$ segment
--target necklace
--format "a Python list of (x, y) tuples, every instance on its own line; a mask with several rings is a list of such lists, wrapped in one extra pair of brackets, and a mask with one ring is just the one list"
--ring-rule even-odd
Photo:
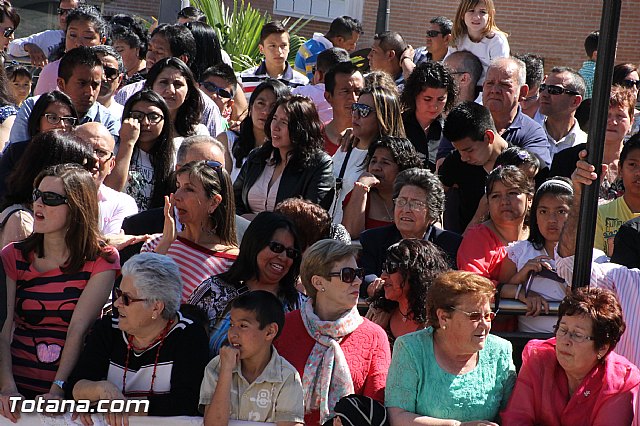
[(128, 336), (127, 352), (123, 377), (122, 393), (125, 395), (126, 385), (126, 379), (130, 357), (130, 353), (134, 350), (141, 352), (143, 352), (160, 342), (157, 349), (153, 368), (150, 389), (148, 395), (154, 395), (153, 389), (155, 381), (160, 351), (161, 351), (165, 339), (168, 334), (170, 329), (174, 322), (172, 318), (167, 324), (161, 333), (148, 345), (144, 347), (137, 347), (133, 342), (134, 336)]
[(402, 318), (402, 322), (404, 322), (406, 323), (410, 314), (410, 310), (409, 312), (408, 310), (406, 314), (402, 312), (400, 308), (398, 306), (398, 312), (401, 314)]

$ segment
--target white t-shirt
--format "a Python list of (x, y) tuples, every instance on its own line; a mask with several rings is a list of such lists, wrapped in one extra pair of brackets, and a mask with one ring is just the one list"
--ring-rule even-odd
[[(339, 193), (337, 191), (334, 202), (329, 210), (333, 223), (341, 224), (343, 215), (342, 204), (346, 196), (353, 188), (355, 183), (365, 170), (363, 164), (367, 154), (367, 150), (353, 148), (343, 176), (342, 187)], [(339, 149), (332, 158), (333, 160), (333, 175), (338, 178), (343, 164), (346, 157), (347, 152)]]

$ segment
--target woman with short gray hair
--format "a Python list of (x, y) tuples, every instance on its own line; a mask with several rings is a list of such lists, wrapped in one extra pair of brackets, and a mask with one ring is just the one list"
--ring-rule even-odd
[(458, 248), (462, 240), (461, 236), (450, 231), (444, 230), (437, 226), (444, 209), (444, 189), (437, 176), (426, 169), (416, 168), (411, 168), (401, 172), (397, 175), (393, 189), (394, 209), (394, 224), (365, 231), (359, 236), (363, 251), (359, 262), (365, 271), (365, 278), (361, 293), (363, 297), (374, 295), (376, 289), (380, 288), (383, 282), (380, 278), (387, 248), (403, 239), (413, 238), (428, 241), (442, 249), (451, 268), (456, 269), (456, 259)]
[[(145, 397), (149, 402), (147, 415), (161, 416), (197, 415), (199, 388), (208, 359), (208, 339), (203, 326), (184, 316), (179, 310), (182, 288), (182, 284), (178, 267), (170, 257), (154, 253), (143, 253), (132, 257), (122, 267), (123, 278), (119, 287), (115, 289), (114, 307), (118, 310), (118, 318), (104, 317), (94, 327), (88, 338), (83, 352), (65, 388), (67, 398), (82, 399), (94, 401), (105, 399), (113, 400), (134, 397)], [(121, 424), (125, 414), (107, 414), (108, 424)]]

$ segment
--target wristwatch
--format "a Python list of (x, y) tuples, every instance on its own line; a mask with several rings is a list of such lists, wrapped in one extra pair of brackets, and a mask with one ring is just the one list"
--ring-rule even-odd
[(53, 384), (57, 385), (60, 389), (65, 390), (65, 386), (66, 382), (63, 380), (55, 380), (54, 379)]

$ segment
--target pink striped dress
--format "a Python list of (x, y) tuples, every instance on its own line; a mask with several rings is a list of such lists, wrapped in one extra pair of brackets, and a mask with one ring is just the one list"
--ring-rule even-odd
[[(182, 302), (185, 303), (195, 288), (211, 276), (217, 275), (227, 271), (237, 256), (233, 254), (211, 250), (179, 236), (170, 246), (167, 255), (173, 259), (178, 265), (183, 281)], [(141, 252), (154, 252), (162, 237), (162, 234), (159, 234), (143, 245)]]

